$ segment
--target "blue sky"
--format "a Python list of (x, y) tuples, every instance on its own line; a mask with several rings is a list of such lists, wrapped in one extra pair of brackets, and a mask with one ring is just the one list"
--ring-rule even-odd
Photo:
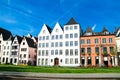
[(11, 31), (13, 34), (14, 35), (26, 35), (27, 33), (31, 33), (32, 35), (37, 36), (41, 29), (44, 23), (48, 25), (53, 28), (56, 22), (59, 22), (62, 26), (68, 22), (71, 17), (74, 17), (77, 22), (79, 22), (83, 30), (85, 30), (88, 26), (93, 27), (94, 25), (94, 31), (102, 31), (103, 27), (107, 27), (111, 32), (115, 29), (113, 28), (120, 26), (120, 0), (0, 0), (0, 27), (4, 28)]

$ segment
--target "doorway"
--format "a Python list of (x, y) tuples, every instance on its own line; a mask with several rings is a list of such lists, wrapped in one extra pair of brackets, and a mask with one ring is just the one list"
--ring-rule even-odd
[(108, 61), (104, 61), (104, 66), (108, 67)]
[(54, 65), (57, 66), (59, 65), (59, 60), (60, 59), (56, 58), (54, 60)]

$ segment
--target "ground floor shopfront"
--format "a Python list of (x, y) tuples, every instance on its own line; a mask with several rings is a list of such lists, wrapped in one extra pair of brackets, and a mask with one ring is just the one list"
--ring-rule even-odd
[(103, 55), (91, 56), (89, 55), (85, 56), (87, 55), (82, 55), (81, 58), (81, 62), (82, 66), (88, 67), (89, 66), (96, 67), (100, 66), (98, 67), (105, 66), (110, 67), (114, 66), (118, 66), (118, 60), (117, 56)]

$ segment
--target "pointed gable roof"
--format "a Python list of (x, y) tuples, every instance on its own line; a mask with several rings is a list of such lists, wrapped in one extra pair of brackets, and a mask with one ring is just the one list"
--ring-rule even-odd
[(7, 40), (11, 38), (12, 38), (12, 36), (11, 32), (7, 30), (0, 27), (0, 34), (2, 34), (3, 38), (3, 40)]
[(21, 43), (23, 38), (20, 36), (16, 35), (16, 36), (18, 40), (19, 45)]
[(73, 17), (68, 21), (68, 23), (66, 25), (78, 24)]
[(47, 28), (50, 34), (52, 32), (52, 28), (51, 28), (47, 25), (45, 23), (45, 25)]

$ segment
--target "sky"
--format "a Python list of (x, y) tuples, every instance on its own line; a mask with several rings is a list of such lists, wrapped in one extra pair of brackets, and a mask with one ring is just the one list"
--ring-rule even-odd
[(70, 19), (72, 17), (80, 24), (82, 29), (85, 31), (88, 26), (92, 28), (95, 32), (99, 32), (102, 31), (103, 27), (105, 27), (111, 32), (113, 32), (115, 28), (120, 26), (120, 0), (0, 0), (0, 27), (1, 27), (10, 31), (14, 35), (19, 35), (21, 36), (26, 35), (29, 33), (33, 35), (33, 36), (37, 36), (39, 33), (44, 23), (45, 24), (46, 24), (52, 28), (55, 26), (56, 22), (60, 22), (58, 23), (63, 27)]

